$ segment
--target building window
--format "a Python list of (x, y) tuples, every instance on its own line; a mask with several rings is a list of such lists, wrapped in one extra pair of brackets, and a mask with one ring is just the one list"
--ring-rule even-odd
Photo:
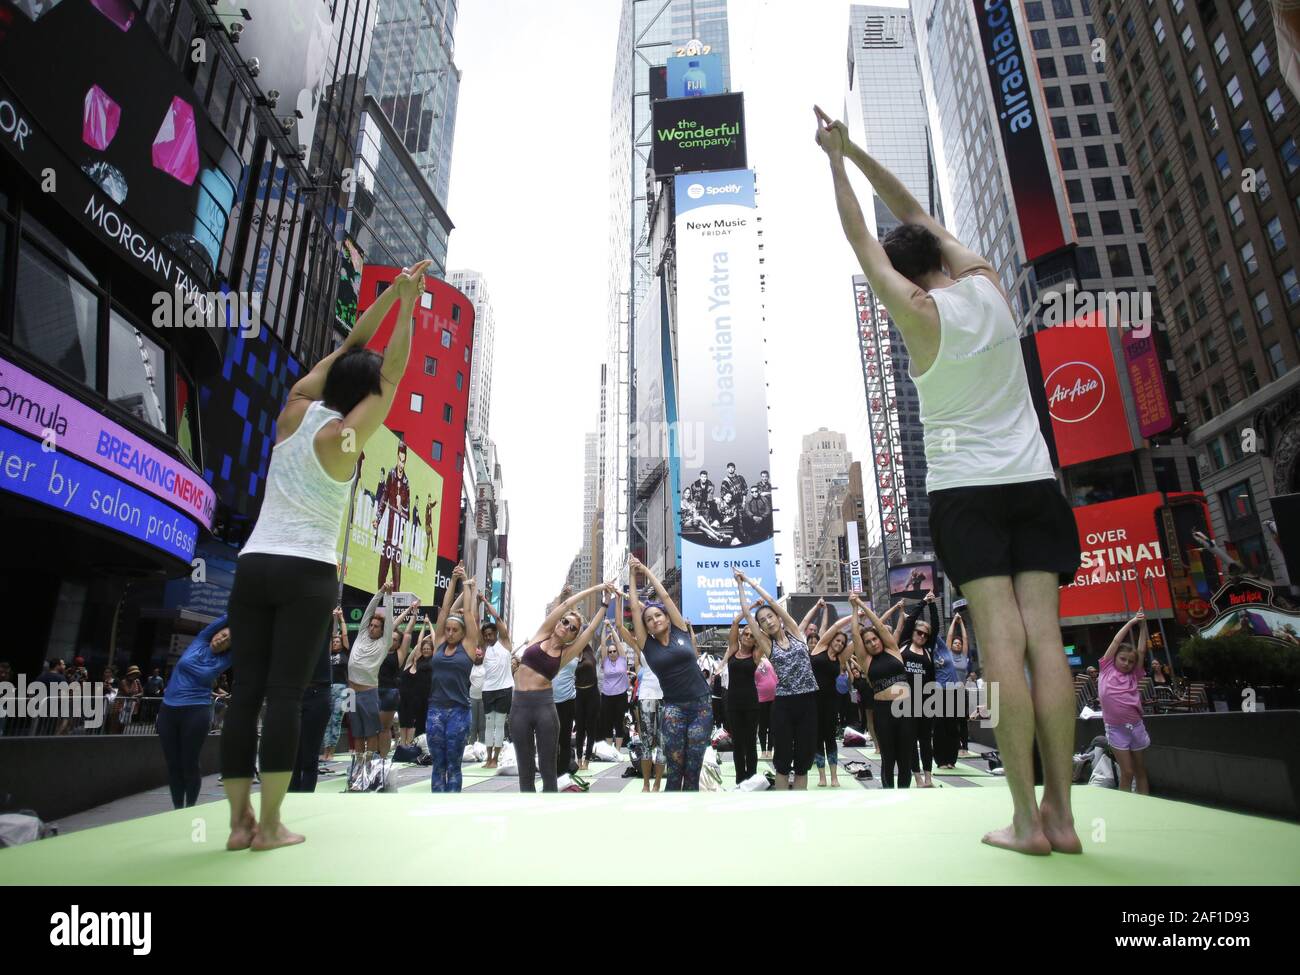
[(1207, 84), (1204, 71), (1202, 66), (1198, 64), (1193, 71), (1192, 78), (1197, 95), (1204, 94), (1207, 89)]
[(451, 317), (453, 322), (459, 322), (461, 316), (460, 313), (460, 306), (457, 304), (452, 304)]
[(1254, 296), (1253, 301), (1257, 319), (1261, 328), (1266, 328), (1271, 325), (1273, 321), (1273, 317), (1267, 293), (1261, 292)]
[(1153, 25), (1153, 31), (1156, 38), (1157, 45), (1163, 44), (1166, 37), (1166, 33), (1162, 18), (1157, 17)]
[(1265, 103), (1270, 119), (1275, 122), (1282, 120), (1285, 114), (1284, 104), (1279, 89), (1275, 88), (1267, 97)]
[(1227, 202), (1227, 206), (1233, 225), (1240, 227), (1244, 222), (1244, 212), (1238, 195), (1234, 194)]
[(1243, 382), (1248, 395), (1252, 394), (1260, 389), (1260, 383), (1255, 365), (1252, 360), (1248, 359), (1241, 363), (1241, 367)]
[(1073, 216), (1077, 234), (1082, 237), (1091, 236), (1092, 234), (1090, 219), (1087, 213), (1075, 213)]
[(1273, 379), (1278, 379), (1288, 371), (1283, 353), (1281, 343), (1274, 343), (1267, 348), (1267, 355), (1270, 369)]
[(456, 389), (459, 391), (463, 390), (464, 386), (464, 374), (461, 372), (457, 372), (456, 377)]
[(1226, 93), (1230, 102), (1234, 108), (1238, 107), (1242, 104), (1243, 98), (1241, 87), (1238, 77), (1234, 75), (1229, 80), (1226, 86)]
[(1221, 31), (1217, 36), (1214, 42), (1214, 49), (1217, 59), (1220, 64), (1226, 63), (1229, 56), (1229, 50), (1225, 35)]
[(24, 240), (19, 252), (13, 342), (40, 360), (83, 384), (94, 387), (97, 380), (99, 299), (94, 292)]
[(1211, 250), (1216, 250), (1220, 244), (1220, 236), (1217, 227), (1216, 221), (1211, 216), (1206, 222), (1203, 227), (1205, 233), (1207, 246)]
[(1091, 86), (1087, 84), (1071, 85), (1072, 100), (1074, 105), (1089, 105), (1094, 104), (1094, 97), (1092, 91)]
[(1226, 297), (1232, 295), (1233, 287), (1231, 277), (1230, 270), (1226, 262), (1220, 265), (1217, 274), (1218, 285), (1222, 294)]
[(1102, 233), (1106, 235), (1119, 235), (1124, 234), (1120, 212), (1112, 210), (1102, 211), (1099, 215)]
[(1098, 257), (1094, 248), (1090, 247), (1079, 247), (1076, 252), (1076, 257), (1080, 276), (1085, 279), (1092, 279), (1100, 276)]
[(1068, 117), (1060, 116), (1052, 118), (1053, 134), (1058, 139), (1063, 139), (1070, 138), (1070, 129)]
[(1035, 29), (1031, 31), (1031, 40), (1033, 48), (1039, 50), (1050, 49), (1052, 45), (1050, 31), (1046, 29)]
[(410, 399), (410, 411), (413, 413), (422, 413), (423, 397), (421, 394), (412, 392)]
[(1229, 325), (1230, 331), (1235, 341), (1244, 343), (1246, 336), (1242, 317), (1240, 311), (1234, 311), (1229, 318)]
[(1045, 86), (1044, 91), (1046, 103), (1049, 108), (1064, 108), (1063, 98), (1059, 88), (1054, 86)]
[(1266, 230), (1273, 252), (1278, 253), (1285, 249), (1286, 245), (1285, 237), (1280, 222), (1280, 218), (1274, 217), (1267, 225)]
[(1110, 177), (1101, 177), (1092, 179), (1092, 186), (1095, 200), (1100, 201), (1112, 201), (1116, 199), (1113, 179)]
[(1086, 199), (1083, 192), (1080, 180), (1066, 180), (1067, 196), (1071, 203), (1085, 203)]
[[(1193, 311), (1199, 320), (1204, 320), (1208, 318), (1209, 312), (1203, 294), (1198, 287), (1196, 290), (1192, 292), (1191, 297)], [(1210, 355), (1210, 361), (1217, 361), (1217, 355)]]
[(1175, 319), (1179, 328), (1180, 332), (1186, 332), (1190, 327), (1190, 319), (1187, 307), (1185, 303), (1179, 303), (1175, 310)]
[(1195, 272), (1196, 267), (1196, 263), (1190, 246), (1184, 245), (1179, 251), (1179, 260), (1184, 273), (1189, 275)]
[(1251, 58), (1258, 76), (1263, 77), (1269, 69), (1271, 64), (1265, 44), (1261, 40), (1251, 52)]
[(1171, 289), (1179, 284), (1181, 278), (1175, 261), (1171, 260), (1164, 265), (1164, 272), (1168, 285)]
[(1074, 17), (1073, 0), (1053, 0), (1053, 6), (1055, 17), (1059, 19), (1069, 18)]
[(1109, 164), (1108, 159), (1104, 145), (1090, 145), (1085, 147), (1085, 158), (1090, 168), (1106, 168)]
[(446, 329), (442, 329), (441, 334), (441, 343), (442, 347), (447, 348), (451, 347), (452, 336), (450, 330)]
[(424, 374), (431, 376), (437, 376), (437, 360), (435, 357), (426, 355), (424, 363)]
[(470, 360), (470, 348), (467, 344), (463, 350), (464, 361), (468, 363)]
[(1079, 45), (1079, 38), (1078, 29), (1073, 26), (1066, 26), (1058, 28), (1058, 33), (1062, 47), (1073, 47)]
[(1037, 57), (1037, 62), (1039, 73), (1042, 78), (1056, 78), (1058, 75), (1054, 58), (1050, 57)]
[(1231, 174), (1231, 169), (1228, 155), (1225, 149), (1221, 149), (1215, 154), (1214, 159), (1215, 165), (1221, 180), (1227, 180)]
[(1074, 148), (1064, 147), (1059, 150), (1059, 154), (1062, 170), (1074, 170), (1078, 168)]
[(115, 309), (111, 309), (109, 319), (108, 382), (107, 397), (113, 404), (142, 422), (160, 431), (166, 432), (167, 424), (165, 403), (167, 398), (165, 361), (162, 348), (138, 330)]
[(1101, 135), (1097, 115), (1089, 113), (1077, 115), (1077, 119), (1080, 135), (1083, 138), (1095, 137)]
[(1256, 22), (1256, 18), (1254, 13), (1252, 0), (1242, 0), (1237, 9), (1237, 14), (1242, 26), (1243, 32), (1248, 32)]
[(1245, 272), (1248, 277), (1254, 274), (1258, 271), (1258, 263), (1254, 247), (1252, 242), (1248, 241), (1240, 249), (1240, 256)]
[(1202, 115), (1203, 122), (1209, 136), (1216, 136), (1219, 130), (1219, 124), (1217, 118), (1217, 113), (1213, 105), (1208, 105)]
[(1110, 268), (1111, 275), (1115, 277), (1131, 277), (1133, 273), (1132, 264), (1127, 245), (1112, 245), (1107, 247), (1107, 258)]
[(1029, 22), (1043, 22), (1046, 18), (1043, 3), (1038, 0), (1032, 0), (1025, 4), (1026, 15)]
[(1127, 16), (1124, 21), (1122, 26), (1124, 33), (1128, 36), (1130, 40), (1134, 39), (1136, 35), (1136, 28), (1134, 20), (1131, 16)]
[(1083, 55), (1079, 54), (1070, 54), (1065, 56), (1064, 60), (1066, 71), (1068, 75), (1077, 77), (1086, 75), (1087, 71), (1085, 61)]
[(1281, 157), (1286, 167), (1288, 175), (1295, 173), (1300, 166), (1300, 150), (1297, 149), (1297, 144), (1295, 138), (1288, 138), (1284, 143), (1281, 150)]
[(1300, 282), (1297, 278), (1297, 274), (1294, 268), (1286, 270), (1281, 276), (1280, 280), (1283, 292), (1289, 305), (1294, 305), (1300, 301)]
[(451, 404), (444, 404), (443, 417), (445, 422), (450, 423), (453, 421), (453, 408)]
[(439, 462), (442, 460), (443, 452), (443, 446), (442, 442), (434, 440), (432, 446), (432, 458), (434, 462)]
[(1181, 37), (1182, 43), (1186, 50), (1191, 53), (1195, 48), (1195, 39), (1190, 25), (1186, 25), (1181, 33)]

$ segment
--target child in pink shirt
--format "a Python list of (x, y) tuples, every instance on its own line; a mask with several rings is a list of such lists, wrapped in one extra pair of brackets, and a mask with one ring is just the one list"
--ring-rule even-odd
[[(1100, 663), (1098, 690), (1106, 735), (1120, 768), (1119, 788), (1123, 791), (1132, 791), (1135, 780), (1139, 794), (1149, 794), (1149, 786), (1142, 753), (1151, 743), (1144, 724), (1138, 684), (1145, 675), (1143, 661), (1148, 641), (1148, 633), (1145, 614), (1140, 611), (1116, 635)], [(1141, 628), (1136, 649), (1125, 639), (1134, 626)]]

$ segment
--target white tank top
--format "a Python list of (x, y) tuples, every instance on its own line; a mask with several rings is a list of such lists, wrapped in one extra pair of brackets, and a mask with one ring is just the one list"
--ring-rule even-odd
[(297, 430), (272, 450), (261, 511), (250, 537), (240, 554), (260, 553), (294, 556), (337, 565), (337, 547), (352, 480), (337, 481), (324, 470), (314, 448), (314, 437), (324, 424), (343, 415), (316, 401), (309, 405)]
[(934, 362), (924, 374), (912, 377), (918, 391), (927, 465), (927, 491), (1051, 479), (1055, 476), (1033, 405), (1016, 328), (1009, 306), (997, 286), (981, 274), (971, 274), (949, 287), (930, 291), (940, 318), (940, 345)]

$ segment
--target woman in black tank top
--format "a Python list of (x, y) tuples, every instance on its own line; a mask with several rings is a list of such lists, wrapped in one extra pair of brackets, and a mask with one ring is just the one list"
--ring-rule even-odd
[[(865, 629), (860, 625), (858, 613), (853, 613), (850, 620), (853, 654), (873, 693), (873, 737), (880, 752), (882, 788), (895, 788), (895, 771), (899, 788), (908, 788), (911, 782), (912, 755), (916, 747), (915, 721), (912, 715), (907, 671), (893, 634), (880, 618), (855, 594), (849, 601), (868, 618), (871, 627)], [(904, 714), (893, 714), (893, 706), (896, 699), (904, 700)]]
[(728, 678), (728, 692), (726, 696), (726, 728), (732, 739), (736, 781), (739, 784), (757, 773), (758, 747), (758, 731), (760, 708), (755, 680), (759, 655), (759, 640), (752, 626), (740, 626), (743, 614), (735, 616), (730, 630), (727, 651), (714, 673), (719, 675), (725, 668)]
[(837, 621), (825, 631), (811, 651), (813, 672), (818, 685), (817, 699), (817, 735), (814, 761), (819, 771), (819, 787), (827, 786), (826, 769), (829, 764), (831, 787), (838, 788), (838, 717), (840, 708), (837, 681), (844, 674), (849, 654), (850, 637), (846, 630), (851, 624), (850, 616)]

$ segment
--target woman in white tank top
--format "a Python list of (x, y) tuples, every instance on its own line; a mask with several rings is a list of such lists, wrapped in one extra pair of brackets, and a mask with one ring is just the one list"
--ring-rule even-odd
[[(399, 275), (358, 320), (347, 340), (295, 384), (277, 421), (277, 441), (271, 456), (262, 506), (251, 536), (241, 552), (228, 608), (233, 649), (234, 687), (222, 734), (221, 765), (232, 817), (227, 849), (268, 849), (302, 842), (304, 837), (285, 828), (279, 813), (296, 758), (302, 693), (325, 643), (330, 613), (336, 603), (338, 576), (336, 545), (357, 460), (366, 443), (386, 417), (409, 360), (413, 309), (422, 291), (428, 260)], [(364, 347), (396, 301), (400, 303), (394, 330), (382, 357)], [(261, 748), (261, 817), (254, 817), (250, 794), (258, 742), (257, 717), (266, 702)]]

